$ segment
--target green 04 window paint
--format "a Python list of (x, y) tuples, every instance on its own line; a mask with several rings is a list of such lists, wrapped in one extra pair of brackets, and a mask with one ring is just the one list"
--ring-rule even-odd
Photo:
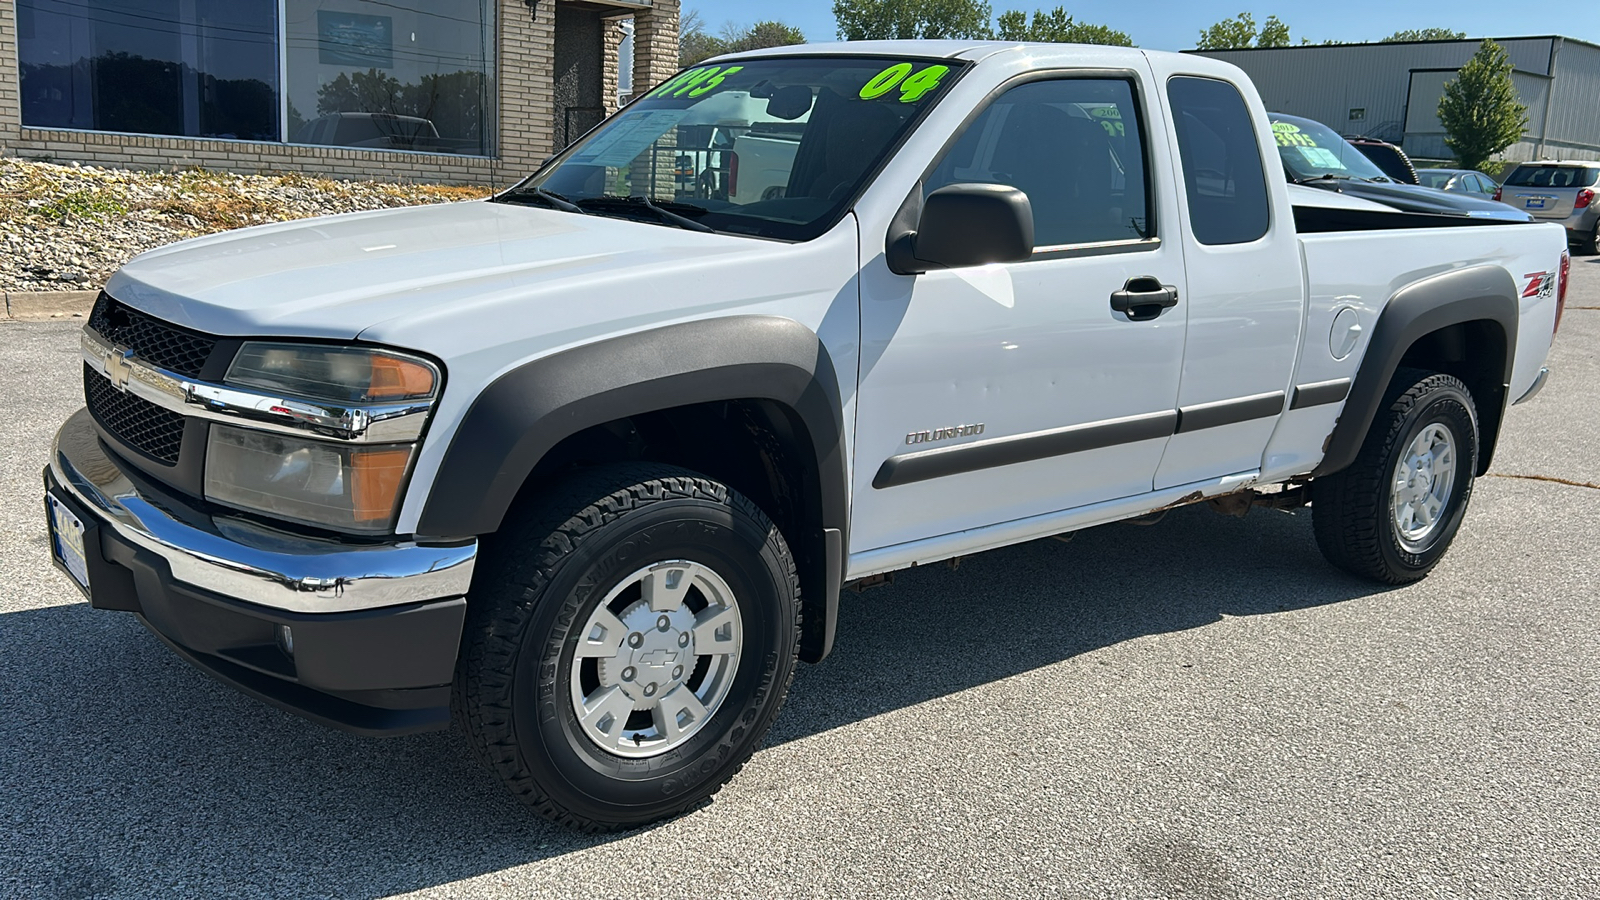
[(932, 65), (913, 74), (914, 65), (908, 61), (887, 68), (871, 79), (860, 90), (859, 97), (864, 100), (872, 100), (885, 96), (898, 87), (900, 91), (900, 102), (907, 103), (915, 102), (938, 87), (942, 79), (950, 70), (948, 66)]

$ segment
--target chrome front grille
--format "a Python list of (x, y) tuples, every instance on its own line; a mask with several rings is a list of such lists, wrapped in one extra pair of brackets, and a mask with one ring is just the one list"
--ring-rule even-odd
[[(90, 314), (87, 328), (120, 352), (127, 351), (132, 357), (186, 377), (198, 377), (216, 349), (217, 340), (211, 337), (163, 321), (133, 309), (101, 292)], [(186, 417), (127, 391), (125, 383), (114, 383), (105, 373), (86, 363), (84, 370), (84, 394), (87, 407), (100, 426), (110, 436), (165, 466), (176, 466), (182, 453)]]
[(215, 348), (215, 339), (199, 333), (163, 322), (132, 309), (101, 292), (91, 312), (87, 326), (115, 345), (132, 351), (137, 357), (169, 371), (189, 377), (198, 377)]
[(133, 394), (118, 390), (108, 378), (84, 364), (84, 391), (86, 405), (99, 424), (119, 440), (166, 465), (176, 465), (181, 454), (186, 417), (163, 409)]

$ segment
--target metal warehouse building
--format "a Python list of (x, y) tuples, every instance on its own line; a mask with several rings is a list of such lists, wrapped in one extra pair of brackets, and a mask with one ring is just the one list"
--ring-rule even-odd
[[(1466, 40), (1190, 51), (1238, 65), (1251, 76), (1269, 110), (1316, 119), (1345, 134), (1360, 134), (1400, 144), (1411, 157), (1438, 159), (1451, 157), (1436, 113), (1444, 86), (1477, 50), (1479, 39)], [(1528, 127), (1523, 140), (1501, 154), (1508, 159), (1567, 158), (1600, 159), (1600, 46), (1571, 38), (1548, 36), (1496, 39), (1514, 64), (1513, 81), (1528, 109)]]

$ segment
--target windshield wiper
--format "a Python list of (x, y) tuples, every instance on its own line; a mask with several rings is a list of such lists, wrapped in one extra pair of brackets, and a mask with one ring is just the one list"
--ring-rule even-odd
[[(636, 195), (627, 197), (609, 196), (582, 199), (578, 201), (579, 207), (586, 211), (590, 209), (632, 209), (641, 208), (653, 213), (660, 222), (696, 232), (713, 233), (714, 229), (694, 220), (674, 212), (657, 204), (645, 196)], [(671, 206), (688, 211), (708, 212), (704, 208), (690, 204), (670, 203)]]
[(509, 192), (504, 196), (508, 198), (530, 197), (541, 200), (551, 207), (564, 212), (586, 214), (582, 208), (562, 196), (539, 187), (528, 187)]

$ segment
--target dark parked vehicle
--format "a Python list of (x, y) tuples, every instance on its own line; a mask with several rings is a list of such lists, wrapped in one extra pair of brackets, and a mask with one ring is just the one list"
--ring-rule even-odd
[(1499, 185), (1489, 175), (1473, 170), (1439, 168), (1418, 170), (1419, 182), (1422, 186), (1454, 193), (1462, 193), (1496, 199), (1494, 195), (1499, 191)]
[(1410, 159), (1398, 145), (1371, 138), (1346, 136), (1346, 140), (1370, 160), (1392, 180), (1405, 184), (1420, 184), (1419, 172)]
[(1570, 242), (1579, 252), (1592, 255), (1600, 251), (1600, 204), (1594, 203), (1596, 192), (1594, 187), (1600, 175), (1600, 161), (1540, 161), (1520, 164), (1507, 178), (1494, 199), (1524, 210), (1539, 220), (1560, 221), (1566, 227)]
[(1343, 193), (1384, 204), (1405, 212), (1523, 222), (1533, 221), (1533, 216), (1502, 203), (1465, 194), (1448, 193), (1396, 181), (1381, 170), (1358, 149), (1330, 128), (1313, 120), (1277, 113), (1268, 113), (1286, 176), (1290, 182)]

